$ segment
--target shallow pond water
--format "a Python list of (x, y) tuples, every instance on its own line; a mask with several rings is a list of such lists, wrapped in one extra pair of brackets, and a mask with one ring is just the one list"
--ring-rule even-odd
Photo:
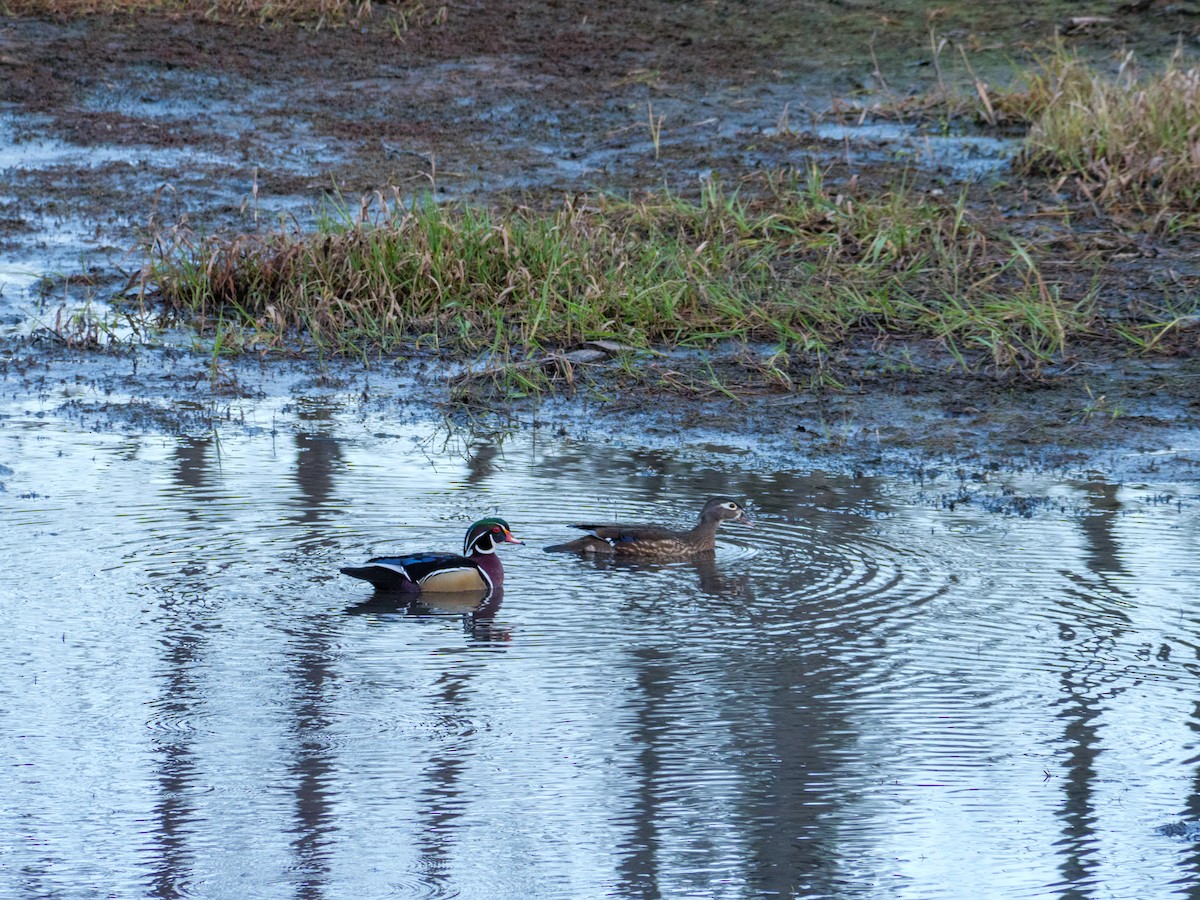
[[(1193, 896), (1200, 883), (1195, 845), (1156, 833), (1158, 825), (1198, 817), (1197, 487), (997, 475), (995, 480), (846, 478), (779, 466), (733, 448), (650, 449), (521, 433), (503, 439), (457, 437), (431, 424), (400, 425), (329, 398), (251, 406), (245, 424), (199, 437), (91, 431), (58, 415), (48, 397), (42, 410), (10, 400), (0, 424), (0, 590), (7, 625), (0, 633), (0, 894), (13, 897), (886, 897)], [(458, 548), (470, 520), (496, 511), (528, 545), (506, 549), (507, 588), (485, 608), (402, 609), (337, 572), (377, 551)], [(687, 524), (708, 495), (746, 497), (757, 527), (725, 530), (712, 561), (612, 566), (539, 551), (568, 535), (567, 522), (616, 516)]]

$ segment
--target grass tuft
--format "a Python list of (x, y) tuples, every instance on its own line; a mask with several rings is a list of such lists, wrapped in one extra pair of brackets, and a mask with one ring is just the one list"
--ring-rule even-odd
[[(631, 346), (708, 346), (723, 340), (767, 342), (778, 347), (777, 359), (820, 359), (858, 337), (905, 336), (939, 339), (966, 366), (980, 361), (1035, 372), (1091, 329), (1095, 314), (1091, 282), (1073, 287), (1050, 282), (1040, 273), (1037, 249), (1014, 239), (995, 239), (968, 214), (964, 196), (951, 203), (901, 189), (853, 196), (829, 191), (816, 170), (777, 174), (745, 196), (711, 181), (695, 201), (664, 193), (630, 202), (599, 195), (568, 200), (552, 211), (520, 207), (501, 212), (467, 205), (441, 206), (376, 195), (358, 210), (332, 209), (315, 234), (281, 230), (271, 234), (202, 238), (180, 230), (159, 238), (143, 277), (145, 291), (204, 329), (223, 319), (245, 330), (242, 347), (286, 348), (302, 342), (328, 353), (390, 352), (405, 347), (475, 351), (510, 362), (599, 339)], [(772, 377), (784, 383), (789, 376), (774, 364)]]
[(1114, 76), (1102, 76), (1074, 58), (1061, 62), (1055, 75), (1046, 79), (1042, 89), (1045, 94), (1027, 139), (1023, 162), (1028, 170), (1074, 177), (1099, 201), (1106, 204), (1131, 204), (1148, 211), (1169, 210), (1200, 211), (1200, 68), (1185, 68), (1178, 53), (1160, 73), (1141, 73), (1129, 55)]
[[(1150, 222), (1180, 225), (1179, 212), (1186, 218), (1200, 211), (1200, 68), (1187, 66), (1180, 51), (1158, 71), (1141, 71), (1130, 53), (1114, 73), (1106, 73), (1059, 46), (1028, 68), (1015, 73), (1009, 85), (995, 89), (978, 77), (963, 54), (971, 87), (945, 81), (939, 61), (937, 84), (924, 94), (881, 102), (865, 112), (889, 118), (918, 118), (969, 119), (986, 126), (1024, 126), (1028, 129), (1018, 167), (1025, 173), (1074, 180), (1088, 197), (1112, 210), (1129, 207), (1150, 215)], [(943, 43), (934, 43), (934, 60), (939, 60)]]

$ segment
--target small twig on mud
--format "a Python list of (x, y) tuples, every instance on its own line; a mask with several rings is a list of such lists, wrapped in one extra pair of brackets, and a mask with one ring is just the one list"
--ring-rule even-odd
[(987, 124), (993, 126), (997, 125), (997, 117), (991, 101), (987, 84), (978, 77), (972, 67), (964, 49), (960, 45), (959, 49), (968, 72), (973, 81), (976, 92), (979, 97), (983, 110), (982, 115)]
[(785, 105), (776, 126), (777, 133), (781, 135), (789, 135), (792, 133), (790, 127), (789, 118), (789, 103), (785, 102)]
[(875, 43), (878, 33), (874, 30), (869, 43), (869, 48), (874, 68), (874, 75), (881, 89), (885, 91), (889, 90), (889, 86), (881, 71), (878, 59), (875, 50)]

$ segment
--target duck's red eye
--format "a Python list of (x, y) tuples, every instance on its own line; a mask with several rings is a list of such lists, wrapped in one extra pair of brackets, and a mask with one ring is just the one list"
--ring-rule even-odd
[(494, 533), (499, 533), (502, 529), (498, 526), (493, 526), (492, 531)]

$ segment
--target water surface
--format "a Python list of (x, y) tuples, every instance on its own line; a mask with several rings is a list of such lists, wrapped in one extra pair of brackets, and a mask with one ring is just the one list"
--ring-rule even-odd
[[(964, 897), (1195, 896), (1200, 862), (1193, 845), (1155, 833), (1157, 825), (1198, 816), (1197, 486), (1123, 485), (1080, 479), (997, 475), (994, 480), (846, 478), (770, 464), (726, 447), (674, 451), (519, 434), (504, 439), (459, 437), (432, 425), (399, 425), (326, 399), (250, 408), (246, 427), (186, 436), (89, 430), (55, 413), (53, 396), (42, 409), (9, 399), (0, 423), (0, 758), (0, 895), (7, 897)], [(506, 550), (507, 589), (487, 607), (413, 610), (373, 599), (369, 586), (336, 573), (375, 552), (458, 548), (468, 523), (501, 513), (529, 546)], [(619, 517), (689, 524), (708, 495), (747, 498), (758, 527), (724, 530), (716, 558), (691, 564), (615, 565), (541, 553), (574, 521)]]

